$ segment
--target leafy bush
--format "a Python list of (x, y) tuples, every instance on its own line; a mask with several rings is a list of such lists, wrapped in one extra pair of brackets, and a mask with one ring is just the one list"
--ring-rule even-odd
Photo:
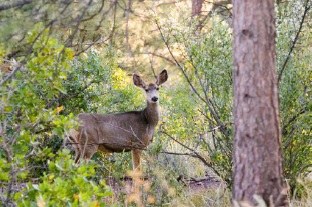
[(25, 190), (15, 195), (18, 206), (68, 206), (66, 205), (75, 206), (105, 206), (105, 197), (112, 196), (112, 192), (106, 185), (104, 180), (99, 179), (96, 175), (96, 170), (97, 166), (92, 162), (75, 165), (67, 149), (59, 152), (55, 160), (48, 162), (48, 169), (42, 179), (39, 183), (29, 182)]
[[(306, 188), (303, 188), (302, 183), (297, 181), (300, 176), (306, 177), (312, 171), (312, 143), (311, 139), (312, 133), (312, 122), (311, 118), (312, 112), (312, 92), (311, 83), (312, 77), (311, 66), (311, 53), (308, 47), (303, 46), (310, 44), (311, 38), (311, 34), (307, 34), (298, 28), (302, 17), (305, 3), (293, 1), (281, 6), (278, 11), (278, 28), (277, 49), (278, 71), (280, 78), (279, 86), (280, 98), (280, 109), (282, 137), (283, 161), (284, 173), (293, 193), (295, 193), (300, 196)], [(294, 43), (294, 36), (300, 31), (299, 41), (297, 43), (298, 48), (293, 51), (291, 56), (288, 58), (290, 49)]]
[[(59, 156), (55, 157), (56, 153), (63, 144), (66, 133), (77, 124), (71, 111), (72, 104), (62, 105), (61, 99), (68, 94), (72, 94), (65, 83), (73, 83), (68, 78), (74, 73), (72, 65), (73, 57), (73, 52), (59, 43), (56, 39), (51, 37), (48, 29), (43, 29), (39, 23), (27, 37), (30, 42), (34, 42), (32, 52), (24, 67), (19, 68), (11, 79), (3, 83), (0, 88), (1, 99), (0, 110), (0, 172), (1, 190), (0, 203), (4, 205), (15, 205), (17, 201), (22, 206), (39, 205), (43, 202), (51, 206), (62, 206), (72, 202), (75, 206), (96, 205), (101, 202), (102, 207), (105, 202), (97, 198), (108, 196), (108, 192), (103, 181), (96, 182), (91, 180), (95, 177), (96, 168), (94, 164), (87, 164), (76, 167), (73, 164), (68, 152), (59, 153)], [(25, 182), (30, 182), (27, 188), (21, 192)]]

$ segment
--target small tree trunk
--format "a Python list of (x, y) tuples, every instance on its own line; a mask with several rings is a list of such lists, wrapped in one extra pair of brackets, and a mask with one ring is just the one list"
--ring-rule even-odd
[(233, 198), (234, 202), (246, 202), (250, 205), (254, 205), (256, 201), (254, 196), (257, 195), (261, 197), (268, 206), (287, 206), (285, 182), (282, 176), (281, 144), (280, 135), (277, 80), (276, 75), (275, 33), (274, 0), (233, 0), (233, 6), (234, 20), (233, 24), (234, 28), (234, 114), (235, 129), (234, 146)]
[(197, 16), (199, 16), (201, 12), (202, 8), (203, 0), (192, 0), (192, 17)]

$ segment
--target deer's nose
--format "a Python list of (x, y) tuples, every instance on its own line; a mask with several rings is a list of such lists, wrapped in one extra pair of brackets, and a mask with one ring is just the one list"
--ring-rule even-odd
[(159, 97), (152, 97), (152, 101), (157, 102), (158, 98)]

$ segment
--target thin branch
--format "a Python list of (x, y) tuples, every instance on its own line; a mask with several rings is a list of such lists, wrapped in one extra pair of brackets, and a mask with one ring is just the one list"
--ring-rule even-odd
[(151, 57), (149, 57), (150, 66), (152, 67), (150, 67), (152, 72), (155, 79), (157, 79), (157, 77), (154, 66), (154, 60), (153, 56)]
[(75, 26), (75, 28), (71, 35), (70, 35), (66, 41), (66, 44), (64, 45), (68, 46), (71, 45), (74, 38), (79, 29), (79, 25), (80, 25), (88, 9), (91, 5), (93, 1), (94, 0), (89, 0), (88, 4), (84, 7), (81, 13), (82, 14), (77, 17), (77, 22)]
[[(109, 40), (112, 40), (115, 32), (116, 26), (116, 12), (117, 4), (118, 3), (114, 2), (110, 5), (110, 8), (106, 11), (104, 11), (103, 15), (100, 21), (95, 30), (96, 31), (100, 29), (101, 25), (104, 20), (105, 15), (111, 10), (114, 9), (113, 12), (114, 12), (113, 19), (113, 25), (111, 30), (110, 33), (106, 39), (102, 39), (101, 35), (100, 37), (99, 37), (95, 40), (89, 44), (88, 45), (87, 47), (83, 48), (75, 54), (75, 56), (79, 56), (82, 53), (86, 51), (94, 45), (97, 44), (102, 44)], [(79, 44), (78, 42), (77, 45)]]
[(169, 44), (165, 37), (157, 20), (155, 20), (155, 22), (160, 33), (162, 39), (165, 44), (166, 47), (175, 63), (178, 67), (182, 73), (186, 80), (190, 86), (193, 92), (196, 94), (198, 98), (206, 104), (209, 109), (210, 112), (214, 118), (218, 125), (222, 126), (221, 129), (222, 133), (226, 136), (229, 136), (227, 128), (222, 123), (219, 117), (214, 108), (213, 104), (208, 100), (201, 96), (195, 87), (192, 83), (189, 77), (183, 67), (178, 61), (173, 54), (173, 52), (172, 52)]
[(165, 154), (176, 155), (189, 156), (197, 158), (196, 155), (189, 153), (184, 153), (172, 152), (166, 151), (162, 151), (159, 153)]
[(12, 8), (19, 7), (29, 4), (33, 2), (33, 0), (21, 0), (17, 1), (8, 3), (3, 3), (5, 4), (0, 5), (0, 11), (7, 10)]
[(125, 31), (126, 45), (127, 53), (130, 54), (131, 54), (131, 47), (129, 41), (129, 28), (130, 14), (131, 10), (132, 2), (131, 0), (128, 0), (127, 6), (125, 11), (126, 13), (125, 12), (126, 18), (126, 26)]
[[(213, 104), (213, 100), (208, 96), (206, 88), (200, 77), (199, 78), (198, 70), (194, 62), (192, 55), (191, 54), (189, 55), (191, 62), (192, 66), (195, 70), (194, 75), (195, 73), (195, 76), (198, 80), (199, 82), (205, 97), (206, 101), (205, 102), (207, 106), (208, 104), (209, 111), (212, 113), (216, 120), (219, 126), (220, 125), (221, 125), (220, 117), (219, 116), (216, 108), (214, 102)], [(209, 108), (209, 103), (212, 106), (210, 107)], [(207, 87), (208, 89), (208, 86)]]
[(10, 73), (6, 76), (5, 77), (2, 81), (1, 79), (0, 86), (1, 86), (7, 81), (13, 77), (17, 71), (21, 69), (23, 66), (18, 66), (14, 68), (11, 72), (12, 73)]
[(303, 24), (307, 15), (307, 14), (311, 7), (312, 6), (308, 4), (309, 0), (307, 0), (305, 5), (304, 8), (304, 12), (301, 19), (300, 23), (299, 28), (293, 41), (292, 40), (292, 45), (285, 60), (281, 69), (278, 76), (278, 82), (280, 82), (284, 71), (286, 67), (288, 62), (290, 59), (297, 42), (299, 38), (300, 33), (301, 33), (303, 26)]
[(92, 15), (91, 15), (88, 17), (84, 19), (82, 19), (82, 22), (91, 20), (92, 19), (98, 15), (100, 12), (101, 14), (101, 12), (104, 8), (104, 6), (105, 0), (102, 0), (101, 3), (101, 5), (98, 11), (97, 11)]
[(165, 56), (161, 54), (154, 52), (139, 52), (141, 53), (137, 53), (140, 54), (144, 55), (145, 54), (150, 55), (163, 59), (173, 65), (176, 66), (176, 62)]
[[(25, 52), (25, 56), (29, 55), (33, 50), (33, 47), (34, 45), (42, 34), (48, 29), (50, 29), (49, 33), (51, 34), (52, 30), (53, 29), (51, 29), (54, 24), (59, 21), (58, 18), (63, 16), (63, 15), (67, 10), (69, 7), (70, 3), (66, 4), (58, 16), (48, 22), (41, 31), (37, 34), (35, 38), (32, 42), (28, 44), (20, 45), (20, 47), (18, 48), (23, 48), (23, 47), (27, 48), (25, 50), (19, 49), (16, 49), (18, 50), (12, 52), (7, 55), (7, 58), (10, 59), (14, 57), (22, 56), (24, 54), (21, 52)], [(21, 55), (18, 54), (22, 53), (21, 54)], [(26, 37), (26, 34), (25, 35)]]
[[(110, 39), (109, 39), (110, 41), (111, 46), (113, 43), (115, 31), (117, 27), (116, 25), (117, 11), (117, 2), (116, 0), (113, 4), (114, 7), (113, 12), (113, 22), (112, 29), (110, 35)], [(104, 21), (104, 14), (103, 17), (101, 21)]]
[[(116, 7), (117, 3), (116, 2), (112, 2), (110, 5), (110, 7), (105, 11), (103, 11), (101, 19), (99, 20), (97, 25), (95, 29), (95, 31), (99, 30), (100, 29), (102, 24), (105, 19), (106, 15), (113, 9), (114, 6), (114, 11), (116, 11), (117, 5)], [(114, 12), (114, 18), (113, 18), (115, 21), (115, 15), (116, 15)]]
[[(219, 171), (215, 170), (213, 166), (203, 157), (195, 150), (191, 148), (179, 141), (175, 138), (166, 132), (165, 131), (161, 131), (159, 132), (164, 134), (171, 139), (183, 147), (192, 152), (191, 154), (189, 153), (184, 154), (182, 155), (187, 155), (197, 158), (205, 164), (203, 165), (205, 165), (211, 168), (215, 174), (219, 176), (221, 178), (223, 177), (217, 172)], [(181, 155), (183, 154), (174, 153), (177, 155)]]
[(306, 109), (307, 107), (304, 108), (299, 111), (299, 112), (289, 119), (287, 123), (283, 126), (282, 131), (282, 135), (285, 136), (287, 132), (287, 127), (292, 123), (297, 120), (298, 116), (299, 117), (306, 112)]
[[(99, 37), (95, 40), (89, 44), (88, 44), (84, 49), (82, 45), (82, 49), (77, 52), (76, 52), (74, 56), (76, 56), (76, 57), (85, 52), (89, 49), (96, 44), (99, 44), (100, 39), (101, 40), (101, 36)], [(102, 42), (100, 43), (105, 42), (110, 38), (108, 38), (103, 41), (100, 41)]]
[(198, 98), (204, 102), (205, 102), (205, 100), (198, 92), (195, 88), (191, 81), (187, 75), (183, 67), (177, 60), (173, 54), (170, 47), (168, 42), (164, 36), (164, 35), (159, 24), (157, 20), (155, 22), (160, 33), (162, 39), (165, 44), (165, 45), (169, 52), (175, 63), (178, 67), (187, 81), (190, 86), (195, 94), (199, 97)]

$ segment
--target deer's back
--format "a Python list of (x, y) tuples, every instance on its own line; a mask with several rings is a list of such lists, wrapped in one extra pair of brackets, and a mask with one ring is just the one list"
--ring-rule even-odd
[(139, 148), (139, 149), (144, 148), (148, 145), (153, 135), (154, 127), (149, 126), (148, 122), (141, 111), (134, 111), (125, 113), (104, 115), (98, 114), (86, 114), (88, 113), (81, 114), (80, 113), (78, 117), (81, 124), (79, 131), (80, 135), (80, 143), (98, 144), (100, 150), (104, 151), (115, 152), (128, 151), (132, 149)]

